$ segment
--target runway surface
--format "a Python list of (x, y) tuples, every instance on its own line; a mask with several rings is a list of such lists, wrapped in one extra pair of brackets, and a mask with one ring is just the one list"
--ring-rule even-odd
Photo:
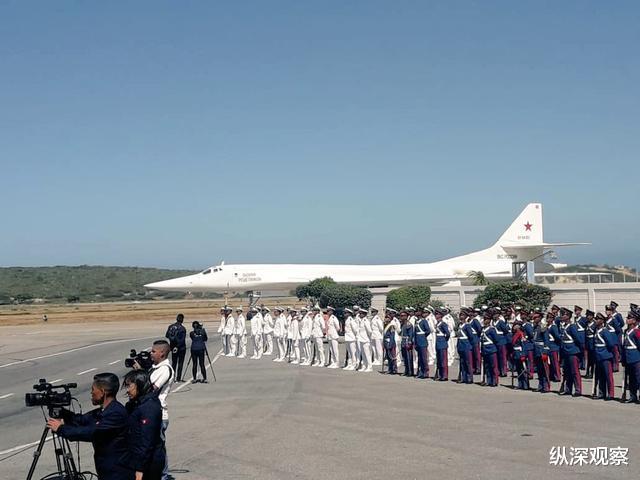
[[(219, 344), (214, 338), (208, 344), (218, 382), (206, 384), (177, 384), (169, 398), (170, 419), (168, 444), (171, 472), (176, 479), (249, 478), (271, 479), (400, 478), (536, 478), (547, 475), (560, 479), (569, 478), (617, 479), (637, 477), (637, 429), (635, 422), (639, 406), (511, 390), (510, 379), (501, 379), (505, 385), (493, 388), (383, 375), (274, 363), (269, 356), (257, 361), (218, 356)], [(76, 395), (86, 410), (91, 408), (88, 394), (93, 373), (109, 371), (122, 375), (126, 370), (122, 362), (131, 348), (142, 349), (165, 333), (165, 322), (139, 322), (86, 326), (4, 327), (0, 329), (0, 462), (0, 478), (24, 479), (35, 448), (26, 446), (38, 440), (44, 423), (40, 409), (24, 407), (24, 395), (39, 378), (78, 383)], [(571, 447), (628, 447), (628, 465), (550, 466), (551, 447), (565, 447), (568, 456)], [(53, 457), (47, 445), (35, 479), (53, 470)], [(83, 469), (93, 469), (90, 445), (82, 445)], [(205, 324), (211, 338), (215, 337), (216, 324)], [(583, 392), (591, 393), (591, 381), (584, 381)], [(456, 365), (449, 371), (453, 379), (457, 373)]]

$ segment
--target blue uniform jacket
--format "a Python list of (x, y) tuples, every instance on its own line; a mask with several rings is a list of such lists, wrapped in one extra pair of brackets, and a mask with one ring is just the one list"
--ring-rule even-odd
[(595, 322), (590, 322), (592, 323), (589, 323), (585, 331), (585, 335), (586, 343), (585, 343), (587, 350), (593, 352), (595, 348), (595, 331), (596, 329)]
[(575, 324), (577, 331), (578, 337), (580, 341), (581, 345), (585, 346), (586, 344), (586, 330), (588, 326), (588, 322), (585, 317), (581, 316), (576, 320)]
[(153, 477), (158, 472), (162, 472), (166, 455), (164, 442), (161, 438), (162, 420), (162, 408), (156, 392), (150, 392), (138, 400), (128, 402), (126, 408), (130, 412), (129, 416), (127, 438), (128, 450), (121, 459), (121, 463), (126, 466), (132, 471), (146, 472), (143, 477)]
[[(170, 340), (170, 346), (172, 350), (176, 348), (179, 350), (186, 350), (186, 329), (180, 322), (176, 322), (169, 326), (165, 335), (166, 338)], [(170, 339), (170, 333), (174, 331), (174, 335)]]
[(498, 340), (498, 345), (506, 345), (508, 342), (508, 335), (510, 331), (507, 324), (503, 319), (499, 319), (494, 326), (495, 327)]
[(474, 317), (470, 324), (473, 335), (472, 337), (468, 337), (472, 345), (476, 345), (480, 340), (483, 328), (481, 323), (478, 319), (477, 317)]
[(534, 331), (533, 324), (528, 321), (522, 324), (522, 330), (525, 336), (525, 339), (523, 344), (524, 350), (526, 352), (534, 350), (533, 337), (534, 339)]
[(622, 351), (622, 360), (625, 365), (631, 365), (640, 361), (640, 331), (636, 326), (631, 330), (625, 332)]
[(484, 327), (481, 338), (481, 342), (482, 354), (491, 354), (497, 352), (497, 346), (498, 340), (496, 332), (494, 326), (489, 326), (485, 328)]
[(396, 333), (394, 328), (388, 328), (384, 333), (383, 339), (385, 348), (389, 349), (389, 350), (396, 347), (396, 337), (395, 333)]
[(580, 343), (576, 325), (574, 324), (570, 324), (563, 327), (561, 334), (561, 354), (565, 356), (575, 355), (579, 353), (583, 348), (583, 344)]
[(413, 346), (414, 328), (408, 320), (402, 325), (401, 332), (402, 339), (401, 342), (401, 346), (404, 348), (412, 348)]
[(617, 343), (616, 335), (604, 327), (596, 331), (594, 340), (596, 360), (597, 362), (613, 358), (613, 354), (612, 352), (614, 347)]
[(450, 337), (450, 332), (448, 326), (445, 322), (441, 321), (436, 324), (435, 332), (436, 336), (436, 350), (443, 350), (448, 348), (448, 341)]
[(416, 323), (414, 331), (414, 342), (417, 347), (427, 347), (428, 344), (427, 339), (431, 332), (428, 321), (424, 318), (420, 318)]
[(534, 346), (534, 357), (538, 358), (542, 356), (548, 349), (548, 332), (545, 328), (543, 331), (539, 324), (535, 329), (534, 332), (533, 342)]
[(133, 479), (133, 473), (117, 463), (127, 450), (127, 439), (128, 415), (124, 406), (114, 399), (104, 410), (97, 408), (83, 415), (73, 413), (67, 410), (62, 410), (62, 417), (65, 423), (56, 431), (60, 436), (71, 441), (81, 441), (92, 442), (94, 450), (94, 460), (97, 474), (100, 480), (112, 480)]
[(473, 347), (470, 339), (473, 335), (473, 331), (472, 327), (469, 323), (465, 323), (460, 326), (458, 332), (457, 351), (461, 353), (471, 351)]
[(548, 327), (547, 332), (547, 344), (549, 352), (557, 352), (560, 350), (561, 340), (561, 333), (557, 325), (554, 323)]

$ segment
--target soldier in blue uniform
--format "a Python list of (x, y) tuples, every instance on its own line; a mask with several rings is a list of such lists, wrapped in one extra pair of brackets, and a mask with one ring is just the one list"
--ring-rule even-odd
[(524, 345), (523, 345), (527, 363), (528, 374), (531, 380), (534, 376), (535, 369), (534, 354), (534, 346), (533, 342), (534, 330), (533, 325), (529, 318), (529, 310), (523, 309), (520, 314), (522, 323), (522, 330), (525, 336)]
[(546, 393), (550, 392), (549, 369), (548, 342), (548, 334), (546, 325), (542, 321), (542, 313), (539, 311), (535, 311), (531, 314), (534, 330), (534, 335), (533, 339), (534, 349), (534, 360), (538, 377), (538, 385), (537, 392)]
[(400, 314), (401, 328), (401, 342), (402, 354), (404, 365), (404, 376), (414, 376), (413, 347), (414, 331), (414, 327), (408, 320), (408, 315), (406, 311), (404, 311)]
[(549, 360), (549, 377), (550, 381), (555, 382), (561, 381), (560, 357), (561, 333), (556, 321), (556, 315), (552, 312), (547, 313), (547, 341)]
[(471, 328), (473, 332), (473, 337), (470, 337), (473, 351), (472, 355), (473, 363), (473, 374), (481, 374), (481, 364), (482, 360), (481, 355), (481, 348), (480, 339), (483, 328), (481, 321), (482, 318), (481, 313), (481, 309), (475, 308), (473, 311), (474, 316), (470, 322)]
[(436, 338), (436, 375), (435, 379), (439, 381), (448, 381), (448, 343), (450, 336), (450, 332), (447, 324), (442, 319), (446, 312), (447, 311), (441, 308), (437, 308), (435, 312), (436, 324), (435, 330)]
[(428, 343), (427, 338), (431, 333), (431, 332), (427, 318), (427, 311), (419, 308), (419, 318), (415, 325), (414, 334), (415, 336), (414, 341), (417, 357), (418, 355), (418, 365), (417, 378), (424, 379), (429, 377), (428, 354), (427, 347), (428, 349)]
[(483, 330), (481, 336), (481, 344), (484, 370), (486, 379), (482, 384), (494, 387), (498, 386), (498, 374), (499, 376), (497, 361), (497, 345), (498, 340), (495, 328), (491, 325), (494, 311), (487, 309), (483, 321)]
[(566, 308), (562, 308), (560, 312), (562, 324), (561, 331), (561, 354), (563, 362), (562, 366), (563, 372), (564, 390), (559, 392), (560, 395), (566, 395), (581, 396), (582, 392), (582, 383), (579, 368), (579, 364), (578, 355), (583, 347), (579, 339), (576, 325), (570, 323), (573, 312)]
[(614, 388), (613, 367), (612, 365), (614, 356), (613, 351), (617, 341), (615, 334), (608, 329), (606, 325), (607, 317), (600, 312), (595, 316), (596, 328), (594, 341), (596, 361), (596, 366), (594, 380), (598, 388), (598, 392), (594, 394), (594, 398), (599, 399), (610, 400), (614, 398)]
[(583, 310), (581, 306), (575, 305), (574, 308), (574, 319), (576, 327), (580, 341), (583, 346), (578, 356), (579, 360), (579, 366), (580, 370), (585, 369), (586, 349), (586, 329), (588, 325), (586, 318), (582, 314)]
[(612, 300), (605, 308), (607, 316), (607, 328), (617, 337), (617, 343), (614, 348), (613, 353), (613, 371), (618, 373), (620, 360), (621, 359), (620, 348), (622, 341), (622, 332), (624, 325), (624, 321), (621, 314), (616, 311), (618, 304)]
[(498, 340), (497, 347), (498, 350), (497, 355), (499, 373), (500, 377), (506, 377), (507, 373), (507, 343), (510, 330), (505, 320), (499, 307), (495, 310), (499, 313), (494, 322), (494, 327), (495, 327)]
[(383, 341), (388, 369), (388, 374), (397, 374), (397, 359), (396, 328), (392, 318), (391, 313), (387, 311), (384, 328)]
[(628, 381), (629, 398), (626, 402), (633, 403), (638, 403), (638, 391), (640, 387), (640, 330), (638, 327), (638, 322), (640, 319), (640, 312), (633, 308), (627, 315), (627, 329), (625, 333), (622, 348), (623, 355), (622, 358), (625, 369), (625, 374)]
[(525, 335), (522, 329), (522, 322), (516, 321), (513, 327), (512, 345), (513, 351), (513, 361), (517, 375), (518, 389), (528, 390), (530, 389), (529, 378), (527, 367), (526, 354), (524, 350), (524, 344), (526, 341)]
[(587, 324), (585, 332), (585, 339), (586, 363), (585, 378), (593, 378), (595, 367), (595, 332), (596, 328), (595, 323), (595, 313), (592, 311), (587, 309), (585, 313), (585, 317)]
[(470, 323), (470, 314), (469, 310), (462, 310), (459, 315), (460, 321), (458, 332), (457, 350), (459, 357), (459, 378), (460, 383), (473, 384), (473, 348), (471, 338), (474, 336), (473, 329)]

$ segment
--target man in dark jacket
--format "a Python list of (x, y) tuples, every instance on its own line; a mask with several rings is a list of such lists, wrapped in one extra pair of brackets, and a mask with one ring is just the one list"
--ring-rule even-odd
[[(192, 324), (193, 330), (190, 334), (191, 342), (192, 378), (192, 383), (196, 383), (199, 381), (203, 383), (207, 383), (207, 377), (204, 360), (206, 349), (206, 344), (208, 337), (206, 332), (202, 325), (195, 320)], [(197, 380), (197, 367), (199, 363), (202, 376), (202, 380)]]
[(183, 313), (179, 313), (176, 318), (176, 322), (169, 326), (165, 335), (169, 342), (172, 354), (172, 367), (176, 375), (176, 381), (181, 382), (185, 356), (186, 352), (186, 330), (183, 325), (184, 317)]
[(118, 460), (127, 450), (126, 434), (128, 423), (128, 417), (125, 407), (115, 399), (119, 388), (119, 381), (117, 376), (111, 373), (102, 373), (94, 376), (91, 392), (92, 404), (101, 407), (82, 415), (62, 409), (61, 419), (50, 418), (47, 422), (48, 427), (61, 437), (71, 441), (81, 441), (92, 442), (94, 449), (94, 458), (97, 476), (101, 480), (126, 480), (134, 477), (132, 473), (118, 464)]

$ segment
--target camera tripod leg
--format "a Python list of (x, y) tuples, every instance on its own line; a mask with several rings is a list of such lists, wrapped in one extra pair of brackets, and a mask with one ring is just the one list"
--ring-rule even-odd
[(214, 382), (218, 382), (217, 381), (213, 367), (213, 363), (210, 358), (208, 351), (208, 350), (205, 346), (205, 352), (208, 360), (210, 364), (211, 372), (214, 379)]
[(182, 377), (179, 379), (181, 382), (184, 381), (184, 377), (189, 368), (190, 362), (191, 364), (192, 356), (193, 355), (190, 355), (186, 366), (182, 373)]

